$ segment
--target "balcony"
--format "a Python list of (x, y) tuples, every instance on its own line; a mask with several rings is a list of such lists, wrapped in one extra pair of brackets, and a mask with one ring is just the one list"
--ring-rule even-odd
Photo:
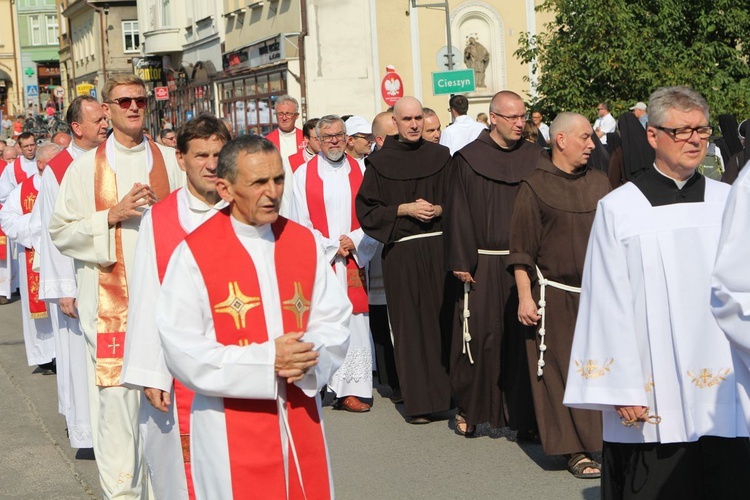
[(151, 30), (143, 33), (145, 47), (143, 52), (147, 55), (154, 55), (167, 53), (182, 52), (185, 39), (181, 28), (170, 27)]

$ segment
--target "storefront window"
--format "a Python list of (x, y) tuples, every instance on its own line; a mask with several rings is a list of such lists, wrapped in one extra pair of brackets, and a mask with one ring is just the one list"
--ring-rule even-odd
[(265, 135), (275, 128), (275, 117), (272, 112), (273, 108), (273, 102), (272, 97), (286, 93), (285, 78), (286, 78), (285, 69), (278, 70), (239, 78), (232, 81), (226, 81), (219, 84), (223, 116), (231, 118), (236, 136), (251, 133)]

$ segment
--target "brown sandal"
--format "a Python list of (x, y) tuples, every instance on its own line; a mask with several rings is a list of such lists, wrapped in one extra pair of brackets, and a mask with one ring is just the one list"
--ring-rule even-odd
[[(568, 471), (577, 478), (584, 479), (595, 479), (601, 477), (601, 465), (583, 453), (576, 453), (571, 456), (568, 461)], [(599, 472), (583, 472), (587, 469), (597, 469)]]

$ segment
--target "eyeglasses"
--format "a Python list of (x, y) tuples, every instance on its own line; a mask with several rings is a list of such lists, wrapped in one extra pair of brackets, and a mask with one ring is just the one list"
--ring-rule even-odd
[(600, 111), (602, 110), (606, 110), (606, 108), (600, 107), (598, 107), (597, 110)]
[(295, 112), (294, 113), (290, 112), (277, 112), (275, 113), (278, 119), (279, 118), (283, 118), (283, 119), (296, 117), (299, 114)]
[(374, 142), (374, 137), (373, 135), (359, 134), (355, 134), (350, 137), (361, 139), (362, 139), (369, 142)]
[(672, 135), (676, 141), (686, 141), (690, 139), (695, 131), (698, 135), (701, 140), (709, 139), (712, 134), (714, 128), (710, 126), (690, 127), (671, 128), (653, 125), (650, 126), (654, 128), (668, 133)]
[(147, 96), (141, 96), (139, 97), (125, 97), (115, 98), (106, 102), (110, 103), (114, 103), (118, 104), (121, 109), (126, 110), (130, 108), (134, 100), (138, 109), (142, 109), (146, 107), (147, 103)]
[(501, 117), (510, 123), (525, 122), (529, 119), (527, 115), (504, 115), (496, 112), (490, 111), (490, 114), (493, 114), (497, 116)]
[(346, 134), (342, 132), (337, 134), (319, 136), (319, 138), (322, 142), (329, 143), (333, 142), (334, 139), (338, 140), (342, 140), (345, 138)]

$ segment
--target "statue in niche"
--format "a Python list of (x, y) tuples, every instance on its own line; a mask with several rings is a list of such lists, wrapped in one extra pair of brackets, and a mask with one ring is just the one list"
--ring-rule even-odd
[(464, 62), (468, 68), (474, 69), (476, 87), (481, 88), (486, 88), (485, 79), (485, 72), (490, 60), (490, 55), (487, 49), (472, 36), (469, 36), (464, 53)]

